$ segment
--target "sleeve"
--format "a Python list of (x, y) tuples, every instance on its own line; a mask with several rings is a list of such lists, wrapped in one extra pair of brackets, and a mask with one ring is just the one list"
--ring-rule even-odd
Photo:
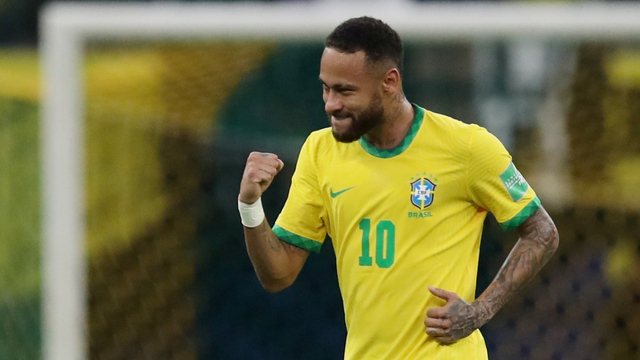
[(297, 162), (287, 200), (273, 227), (273, 231), (279, 239), (293, 245), (310, 251), (319, 252), (322, 244), (326, 237), (325, 221), (326, 213), (319, 185), (316, 168), (313, 159), (317, 150), (310, 136), (303, 145)]
[(476, 130), (471, 137), (467, 179), (469, 198), (479, 206), (492, 212), (504, 230), (512, 230), (519, 226), (540, 207), (540, 202), (536, 194), (512, 162), (512, 157), (497, 138), (481, 127), (475, 127)]

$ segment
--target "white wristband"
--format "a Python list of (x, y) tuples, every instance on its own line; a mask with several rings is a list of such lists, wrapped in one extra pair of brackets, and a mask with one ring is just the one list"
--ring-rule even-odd
[(255, 203), (251, 204), (247, 204), (238, 200), (238, 207), (242, 223), (245, 227), (254, 228), (260, 225), (264, 220), (265, 216), (260, 197)]

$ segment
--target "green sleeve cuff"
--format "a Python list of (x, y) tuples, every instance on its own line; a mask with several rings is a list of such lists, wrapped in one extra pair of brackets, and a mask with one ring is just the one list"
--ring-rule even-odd
[(505, 231), (509, 231), (514, 229), (521, 225), (527, 219), (536, 211), (539, 209), (541, 204), (539, 199), (537, 196), (515, 216), (511, 219), (507, 221), (499, 224)]
[(278, 238), (283, 241), (295, 246), (317, 253), (319, 253), (323, 243), (316, 241), (297, 235), (286, 230), (275, 224), (272, 229)]

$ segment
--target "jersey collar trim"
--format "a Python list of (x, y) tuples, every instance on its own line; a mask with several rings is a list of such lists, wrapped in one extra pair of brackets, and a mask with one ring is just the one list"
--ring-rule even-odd
[(403, 140), (395, 147), (391, 149), (381, 149), (376, 147), (365, 139), (364, 136), (359, 139), (360, 143), (364, 150), (371, 155), (380, 158), (390, 158), (399, 155), (407, 149), (415, 137), (422, 123), (425, 114), (425, 110), (415, 104), (412, 104), (415, 114), (411, 127)]

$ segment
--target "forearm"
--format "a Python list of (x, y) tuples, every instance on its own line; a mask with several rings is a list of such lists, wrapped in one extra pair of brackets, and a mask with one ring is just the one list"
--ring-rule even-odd
[(293, 270), (296, 268), (291, 252), (290, 245), (285, 243), (278, 239), (265, 219), (262, 224), (254, 228), (244, 227), (245, 242), (248, 254), (255, 270), (257, 276), (264, 288), (272, 292), (277, 292), (289, 286), (295, 280), (298, 272)]
[(488, 287), (473, 304), (477, 312), (475, 328), (479, 328), (487, 322), (518, 292), (532, 279), (549, 260), (557, 248), (559, 241), (556, 227), (544, 209), (540, 208), (537, 212), (530, 217), (518, 230), (520, 238), (510, 253), (496, 277)]

